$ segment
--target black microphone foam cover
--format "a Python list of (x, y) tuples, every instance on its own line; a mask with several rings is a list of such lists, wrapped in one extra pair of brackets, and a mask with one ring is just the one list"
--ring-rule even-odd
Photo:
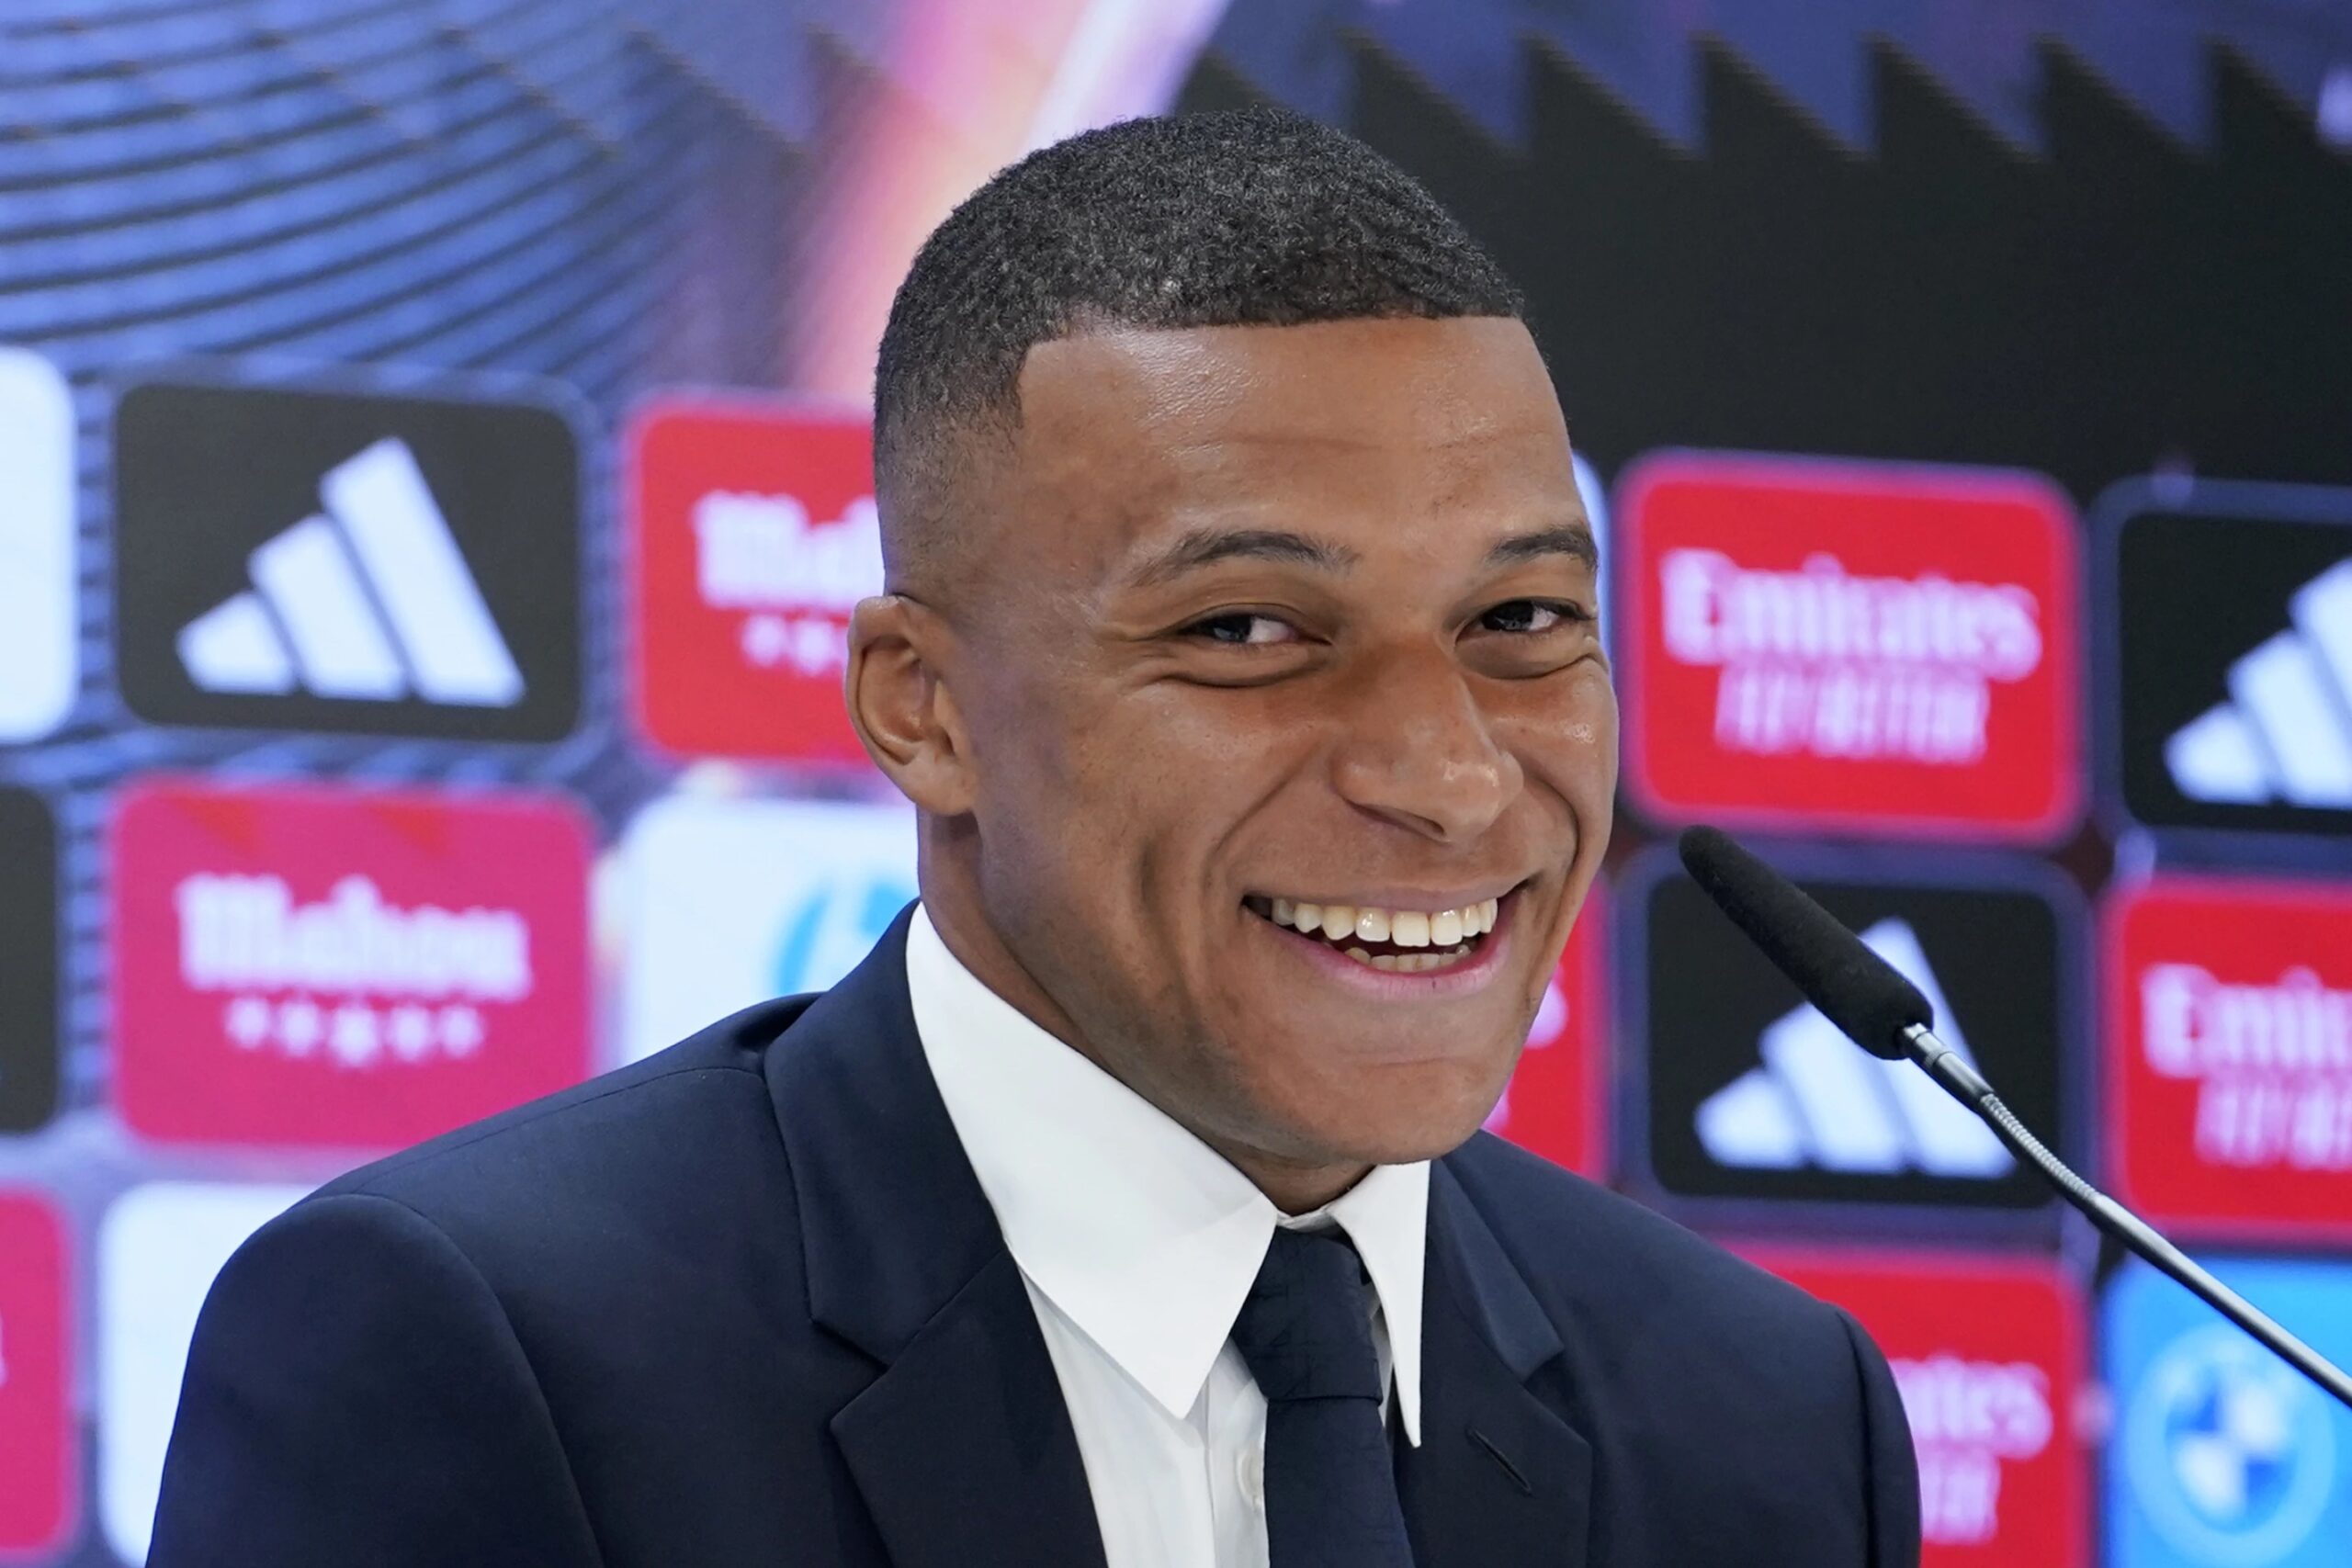
[(1933, 1011), (1921, 991), (1805, 893), (1717, 829), (1702, 826), (1688, 829), (1679, 840), (1680, 857), (1691, 876), (1741, 930), (1827, 1019), (1863, 1048), (1886, 1059), (1903, 1059), (1908, 1055), (1903, 1032), (1914, 1024), (1933, 1028)]

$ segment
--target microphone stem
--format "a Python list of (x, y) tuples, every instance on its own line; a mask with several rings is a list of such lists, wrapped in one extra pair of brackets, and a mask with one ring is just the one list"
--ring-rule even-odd
[(1981, 1075), (1923, 1026), (1913, 1024), (1903, 1034), (1913, 1059), (1933, 1078), (1988, 1123), (2006, 1146), (2035, 1168), (2102, 1231), (2206, 1302), (2348, 1407), (2352, 1407), (2352, 1378), (2226, 1285), (2131, 1212), (2081, 1179), (2051, 1151), (2009, 1111)]

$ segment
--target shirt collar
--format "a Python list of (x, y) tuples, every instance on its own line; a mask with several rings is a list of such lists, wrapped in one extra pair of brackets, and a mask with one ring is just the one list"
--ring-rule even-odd
[(1385, 1321), (1400, 1423), (1409, 1441), (1419, 1442), (1421, 1329), (1429, 1173), (1427, 1161), (1375, 1168), (1350, 1191), (1312, 1213), (1287, 1219), (1245, 1176), (1180, 1124), (997, 996), (952, 954), (919, 906), (907, 944), (908, 982), (918, 1034), (948, 1113), (1014, 1259), (1033, 1284), (1173, 1417), (1191, 1412), (1259, 1270), (1277, 1223), (1301, 1228), (1336, 1223), (1356, 1246)]

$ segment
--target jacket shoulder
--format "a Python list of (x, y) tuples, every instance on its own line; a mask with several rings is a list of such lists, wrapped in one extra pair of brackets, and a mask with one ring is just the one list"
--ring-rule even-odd
[(464, 1247), (510, 1224), (545, 1224), (561, 1215), (662, 1205), (684, 1189), (747, 1175), (745, 1168), (782, 1158), (763, 1072), (763, 1056), (811, 998), (797, 997), (763, 1003), (739, 1012), (651, 1056), (360, 1167), (320, 1190), (313, 1200), (355, 1194), (390, 1199), (441, 1226)]
[(747, 1561), (846, 1494), (824, 1423), (872, 1377), (870, 1362), (816, 1329), (808, 1312), (798, 1208), (766, 1066), (806, 1002), (797, 998), (748, 1010), (657, 1055), (351, 1172), (263, 1227), (225, 1267), (200, 1319), (173, 1447), (162, 1558), (175, 1567), (322, 1562), (335, 1551), (357, 1562), (564, 1563)]

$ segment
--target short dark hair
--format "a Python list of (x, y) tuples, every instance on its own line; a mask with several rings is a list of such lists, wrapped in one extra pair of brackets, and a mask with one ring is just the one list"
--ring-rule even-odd
[(897, 292), (879, 349), (875, 392), (876, 485), (894, 574), (910, 552), (902, 512), (924, 479), (944, 471), (944, 447), (973, 427), (1018, 425), (1017, 378), (1034, 345), (1087, 329), (1277, 325), (1368, 318), (1522, 317), (1523, 300), (1491, 257), (1416, 179), (1352, 137), (1289, 111), (1271, 107), (1125, 121), (1046, 147), (993, 175), (930, 234)]

